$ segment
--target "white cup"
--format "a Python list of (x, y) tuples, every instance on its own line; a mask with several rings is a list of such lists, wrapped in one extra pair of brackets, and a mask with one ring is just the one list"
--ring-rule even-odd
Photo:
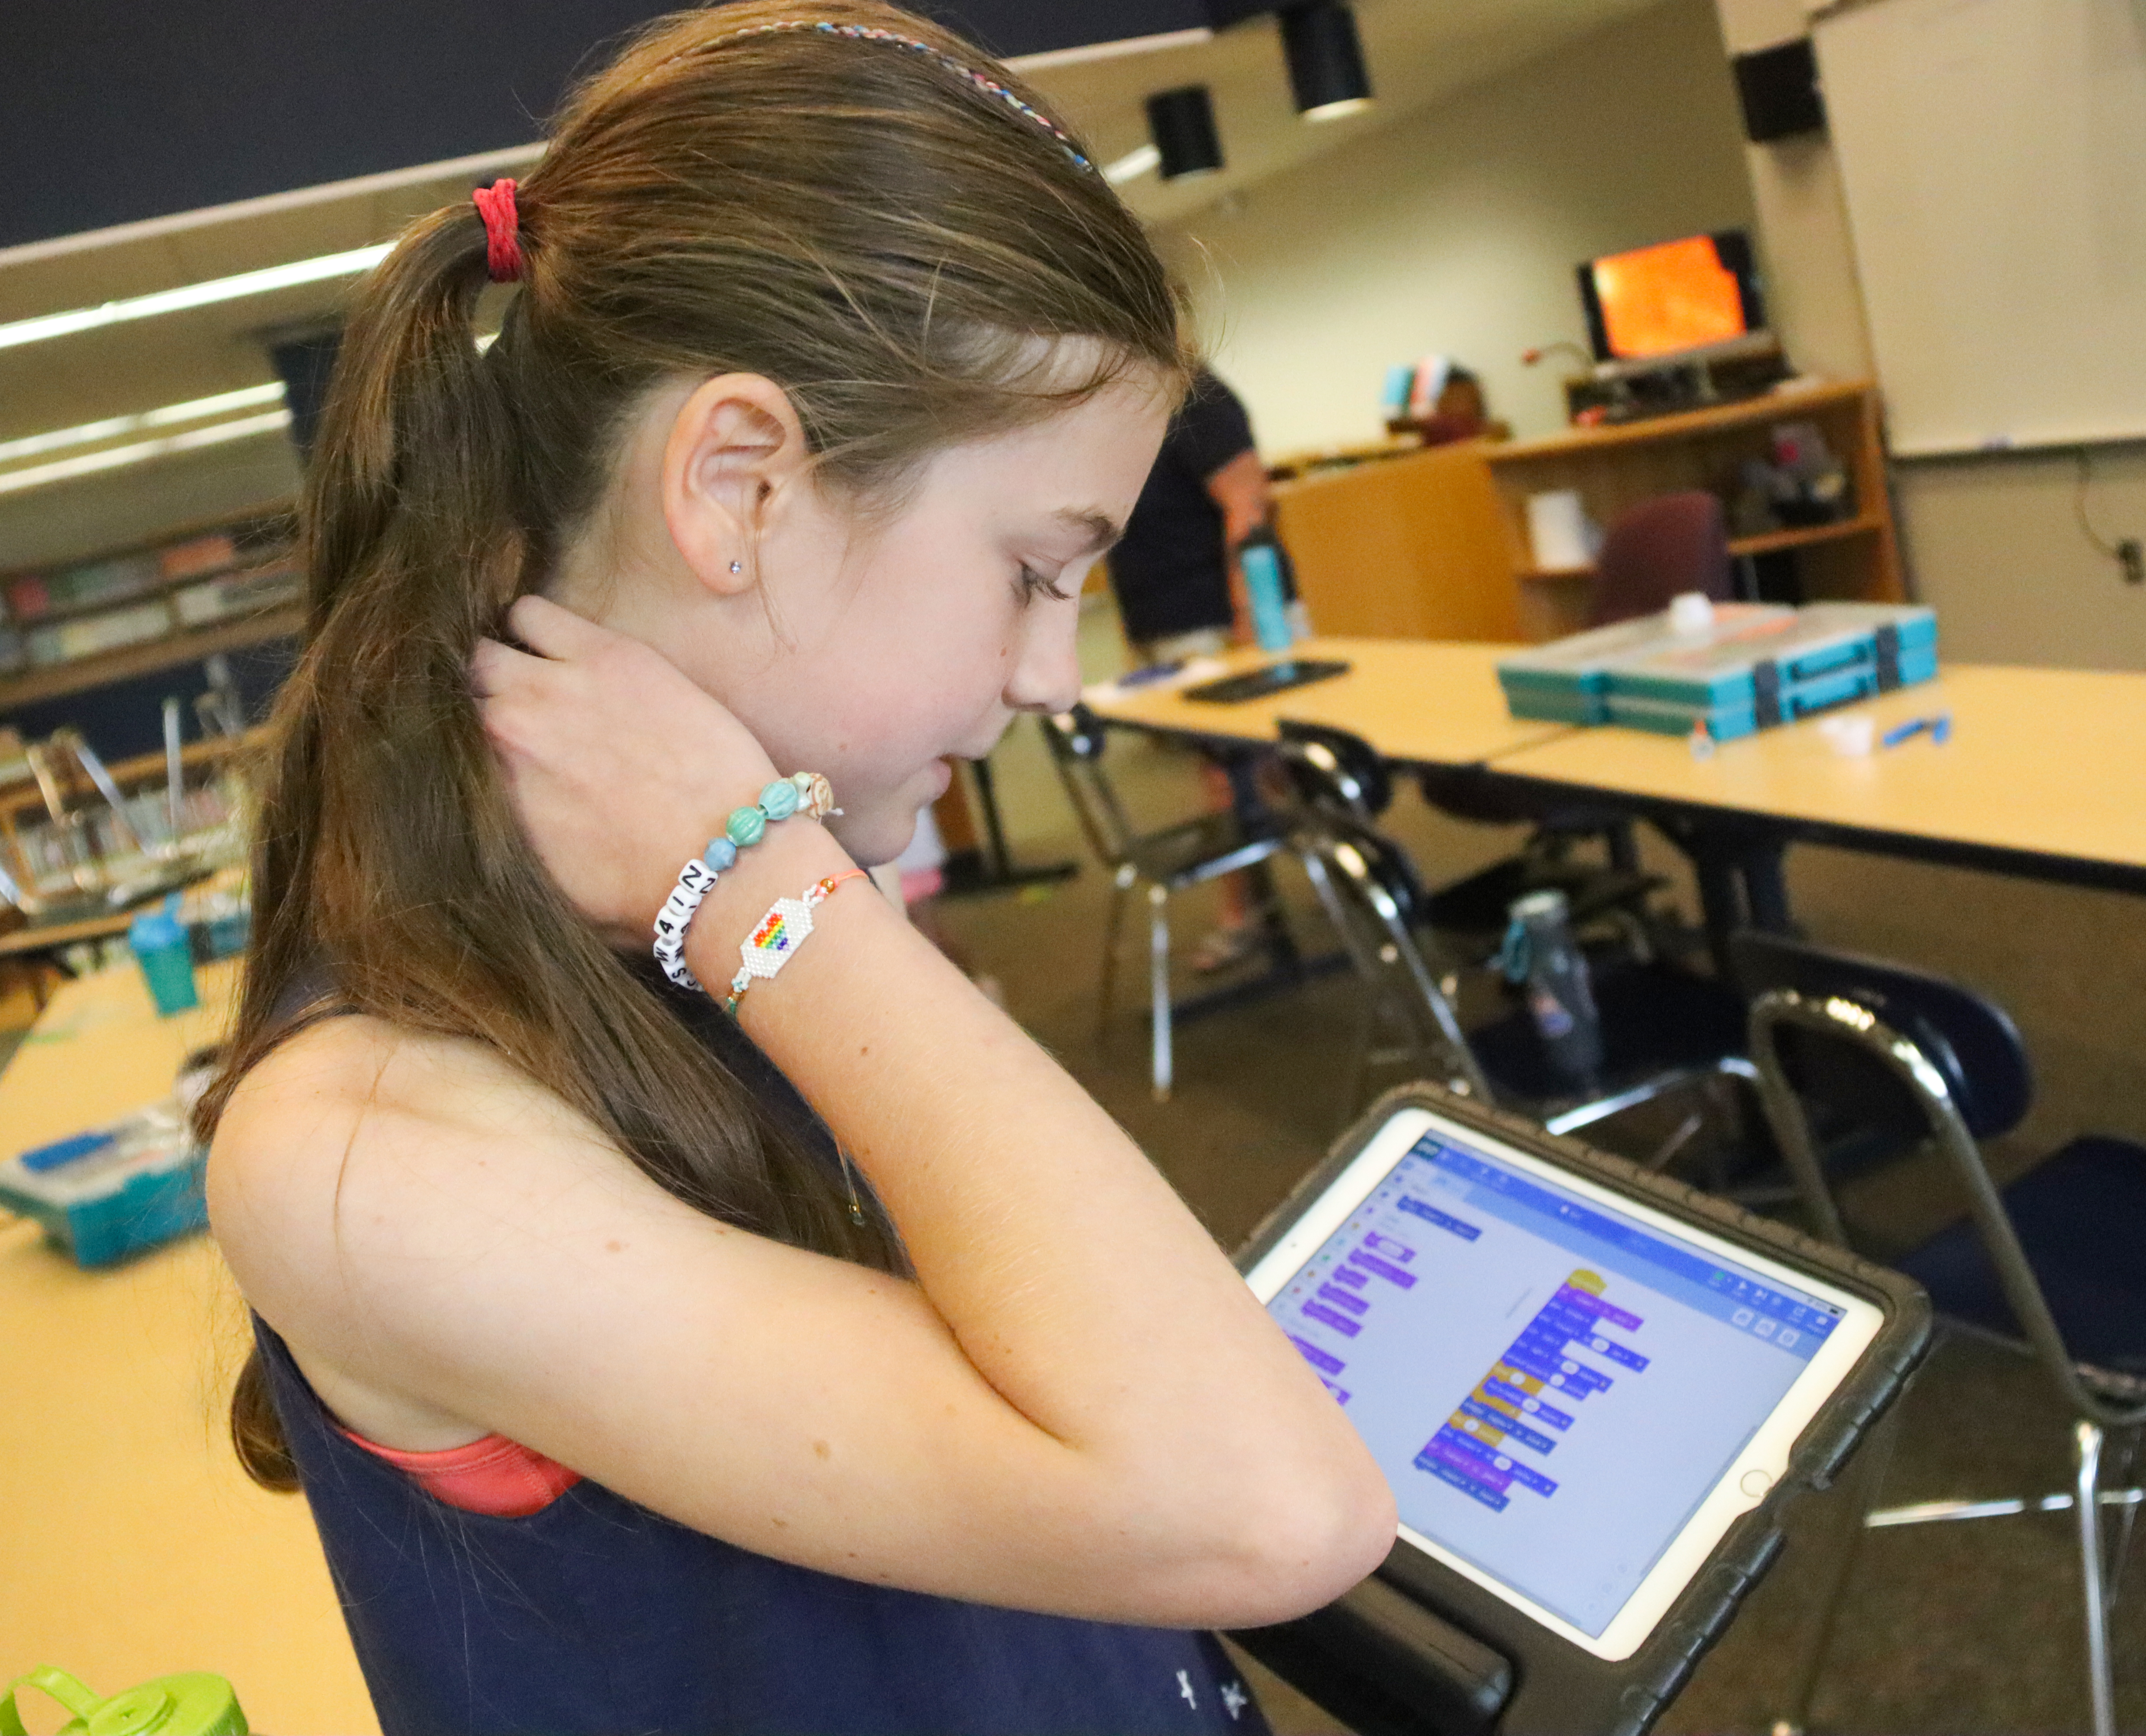
[(1526, 515), (1531, 551), (1538, 569), (1550, 571), (1583, 568), (1592, 564), (1599, 542), (1599, 533), (1588, 518), (1578, 490), (1560, 490), (1532, 494), (1526, 500)]

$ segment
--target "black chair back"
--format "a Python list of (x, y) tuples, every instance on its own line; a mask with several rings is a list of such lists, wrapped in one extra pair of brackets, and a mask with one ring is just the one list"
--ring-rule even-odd
[(1414, 927), (1421, 923), (1430, 896), (1413, 860), (1399, 843), (1375, 827), (1343, 815), (1325, 816), (1324, 826), (1328, 836), (1338, 846), (1352, 850), (1363, 864), (1365, 880), (1384, 891), (1392, 900), (1400, 919), (1405, 926)]
[[(1729, 952), (1738, 988), (1748, 1000), (1778, 988), (1819, 1001), (1837, 998), (1863, 1007), (1917, 1045), (1940, 1075), (1969, 1132), (1979, 1140), (2002, 1135), (2019, 1125), (2034, 1100), (2031, 1067), (2019, 1032), (2003, 1008), (1956, 983), (1911, 968), (1748, 930), (1732, 938)], [(1869, 1137), (1883, 1133), (1905, 1145), (1919, 1141), (1929, 1123), (1909, 1090), (1875, 1059), (1848, 1045), (1799, 1028), (1780, 1032), (1783, 1063), (1800, 1096), (1823, 1112), (1819, 1120)]]
[(1285, 767), (1301, 800), (1322, 813), (1340, 813), (1367, 825), (1385, 811), (1393, 799), (1393, 784), (1387, 766), (1370, 744), (1358, 736), (1337, 728), (1284, 719), (1277, 721)]
[(1066, 711), (1046, 716), (1043, 720), (1045, 737), (1056, 758), (1075, 760), (1092, 763), (1102, 757), (1107, 732), (1096, 715), (1084, 703), (1077, 702)]

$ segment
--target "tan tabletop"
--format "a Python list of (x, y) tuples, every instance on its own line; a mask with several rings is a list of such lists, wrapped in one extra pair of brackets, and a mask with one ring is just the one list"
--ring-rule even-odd
[[(1334, 638), (1303, 641), (1289, 656), (1345, 661), (1352, 666), (1350, 674), (1236, 705), (1200, 704), (1170, 690), (1146, 689), (1088, 702), (1105, 721), (1180, 735), (1258, 741), (1275, 740), (1277, 719), (1287, 718), (1341, 728), (1364, 737), (1390, 759), (1423, 765), (1471, 765), (1571, 733), (1569, 726), (1517, 720), (1510, 716), (1494, 672), (1497, 659), (1520, 647), (1500, 643)], [(1228, 655), (1230, 671), (1253, 668), (1276, 660), (1277, 654), (1246, 650)]]
[[(0, 1457), (9, 1494), (0, 1515), (0, 1682), (42, 1664), (58, 1664), (107, 1694), (158, 1674), (203, 1669), (229, 1676), (255, 1729), (357, 1735), (378, 1729), (339, 1615), (320, 1548), (302, 1498), (271, 1495), (246, 1482), (227, 1444), (222, 1413), (245, 1340), (242, 1309), (212, 1242), (197, 1236), (106, 1271), (84, 1272), (46, 1247), (37, 1228), (0, 1219)], [(221, 1030), (237, 968), (225, 963), (200, 970), (202, 1009), (160, 1020), (134, 967), (106, 971), (62, 985), (0, 1080), (0, 1156), (86, 1128), (166, 1095), (182, 1055)]]
[(1902, 853), (2146, 890), (2146, 675), (1949, 664), (1938, 682), (1905, 689), (1853, 708), (1875, 719), (1879, 731), (1909, 719), (1949, 711), (1954, 728), (1948, 745), (1935, 746), (1925, 734), (1864, 758), (1837, 755), (1815, 719), (1724, 744), (1709, 760), (1694, 759), (1684, 740), (1612, 727), (1580, 730), (1500, 756), (1495, 770), (1691, 810), (1723, 811), (1772, 821), (1811, 841), (1897, 846)]

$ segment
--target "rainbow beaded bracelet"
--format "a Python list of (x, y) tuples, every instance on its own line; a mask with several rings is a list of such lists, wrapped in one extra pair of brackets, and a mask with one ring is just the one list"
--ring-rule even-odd
[(814, 928), (813, 911), (846, 880), (868, 878), (864, 870), (853, 868), (816, 881), (798, 899), (777, 899), (740, 947), (741, 966), (731, 981), (723, 1011), (734, 1016), (739, 1003), (754, 980), (774, 978)]
[(681, 987), (699, 993), (702, 988), (684, 960), (685, 935), (693, 917), (720, 874), (735, 865), (740, 851), (761, 841), (769, 824), (801, 814), (816, 820), (839, 814), (828, 780), (819, 773), (801, 772), (765, 786), (756, 803), (734, 809), (726, 819), (722, 833), (711, 841), (701, 856), (686, 862), (654, 925), (654, 955), (669, 980)]

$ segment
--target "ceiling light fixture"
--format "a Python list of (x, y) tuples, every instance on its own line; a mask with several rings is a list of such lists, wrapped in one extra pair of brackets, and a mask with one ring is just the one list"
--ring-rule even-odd
[(1209, 87), (1194, 83), (1150, 95), (1145, 104), (1150, 130), (1157, 153), (1161, 179), (1167, 181), (1217, 172), (1224, 167), (1224, 158), (1215, 126)]
[(1103, 171), (1104, 177), (1110, 185), (1118, 187), (1155, 170), (1161, 162), (1160, 151), (1153, 142), (1140, 146), (1105, 166)]
[(1360, 112), (1370, 105), (1373, 97), (1355, 16), (1345, 0), (1311, 0), (1311, 3), (1285, 7), (1280, 13), (1280, 29), (1295, 107), (1301, 117), (1309, 121), (1328, 121)]
[(292, 420), (289, 410), (280, 408), (266, 413), (0, 474), (0, 495), (19, 491), (169, 455), (287, 429)]
[(369, 270), (387, 256), (393, 243), (382, 243), (102, 304), (0, 324), (0, 349), (58, 338), (109, 326), (338, 277), (356, 276)]
[(241, 410), (282, 402), (285, 389), (280, 382), (266, 384), (7, 441), (0, 441), (0, 465), (42, 453), (110, 439), (152, 428), (204, 420)]

